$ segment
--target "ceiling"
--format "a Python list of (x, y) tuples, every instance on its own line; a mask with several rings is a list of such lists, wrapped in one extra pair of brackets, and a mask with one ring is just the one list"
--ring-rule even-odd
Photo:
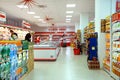
[[(35, 1), (39, 4), (41, 5), (45, 5), (48, 7), (44, 8), (40, 8), (36, 6), (33, 5), (30, 9), (21, 9), (16, 6), (21, 1), (23, 0), (0, 0), (0, 9), (1, 9), (13, 16), (19, 18), (24, 19), (35, 24), (39, 26), (47, 26), (52, 24), (53, 23), (58, 26), (73, 26), (76, 24), (74, 23), (79, 23), (80, 17), (80, 13), (89, 13), (89, 18), (90, 20), (94, 19), (94, 12), (95, 4), (95, 0), (33, 0)], [(54, 18), (54, 19), (46, 23), (43, 23), (41, 22), (37, 19), (32, 16), (40, 16), (40, 18), (45, 19), (45, 16), (48, 16)], [(72, 15), (71, 21), (70, 23), (66, 23), (66, 11), (68, 10), (72, 10), (75, 12)], [(74, 8), (66, 8), (66, 4), (76, 4), (76, 7)], [(29, 14), (27, 14), (27, 11), (33, 11), (36, 13), (31, 15)]]

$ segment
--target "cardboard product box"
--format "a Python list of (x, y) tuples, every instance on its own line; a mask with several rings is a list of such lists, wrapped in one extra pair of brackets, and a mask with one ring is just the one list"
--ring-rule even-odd
[(105, 32), (106, 28), (105, 30), (106, 23), (106, 19), (101, 19), (101, 32)]
[(80, 33), (82, 31), (79, 29), (78, 28), (77, 33)]
[(116, 68), (113, 67), (112, 70), (112, 72), (116, 75), (120, 77), (120, 71)]
[(100, 66), (99, 61), (92, 61), (88, 60), (88, 68), (91, 69), (100, 69)]
[(101, 27), (101, 32), (105, 32), (106, 30), (106, 26), (104, 25), (102, 26)]
[(106, 19), (101, 19), (101, 26), (107, 25), (106, 24)]

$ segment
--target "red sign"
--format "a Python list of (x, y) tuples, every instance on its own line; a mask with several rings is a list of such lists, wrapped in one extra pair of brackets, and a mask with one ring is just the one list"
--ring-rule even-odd
[(31, 28), (31, 27), (30, 23), (27, 22), (23, 20), (22, 22), (22, 26), (26, 28)]
[(120, 10), (120, 0), (117, 0), (116, 3), (116, 12), (119, 12)]
[(0, 21), (5, 22), (6, 20), (6, 13), (5, 13), (1, 11), (0, 12)]

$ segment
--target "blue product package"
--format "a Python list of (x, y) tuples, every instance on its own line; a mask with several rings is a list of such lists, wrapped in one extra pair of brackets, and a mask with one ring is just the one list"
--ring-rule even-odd
[(14, 49), (12, 44), (9, 45), (10, 49), (10, 59), (11, 61), (14, 57)]
[(14, 55), (18, 55), (17, 54), (18, 49), (16, 45), (14, 45)]
[(2, 61), (2, 55), (1, 50), (2, 52), (3, 47), (4, 46), (0, 45), (0, 64)]
[(5, 63), (1, 64), (1, 72), (0, 75), (1, 73), (1, 78), (4, 78), (4, 74), (5, 68)]
[(10, 75), (10, 80), (15, 80), (15, 77), (16, 75), (14, 70)]
[(14, 60), (13, 60), (9, 63), (11, 63), (10, 72), (11, 73), (13, 73), (14, 69)]

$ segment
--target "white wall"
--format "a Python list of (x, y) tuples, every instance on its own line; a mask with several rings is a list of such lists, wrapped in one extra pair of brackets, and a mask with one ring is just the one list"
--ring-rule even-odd
[[(110, 13), (116, 11), (114, 10), (115, 8), (115, 0), (99, 0), (95, 0), (95, 31), (98, 32), (98, 55), (100, 63), (100, 67), (102, 68), (103, 67), (103, 63), (102, 63), (105, 56), (105, 42), (106, 44), (105, 39), (105, 33), (101, 33), (101, 27), (100, 29), (101, 19), (103, 19), (108, 16), (112, 14)], [(110, 2), (112, 1), (112, 3)], [(114, 1), (114, 5), (113, 3)]]
[[(41, 27), (33, 25), (32, 27), (32, 31), (33, 30), (36, 32), (49, 32), (48, 29), (50, 27)], [(66, 27), (66, 31), (68, 32), (72, 32), (70, 31), (74, 32), (75, 30), (75, 26), (68, 26), (70, 27)]]
[(79, 25), (78, 23), (75, 23), (75, 31), (76, 33), (79, 28), (80, 30)]
[(80, 16), (80, 26), (79, 26), (81, 30), (81, 40), (82, 38), (81, 42), (84, 43), (84, 28), (88, 25), (89, 21), (89, 14), (87, 13), (81, 13)]

